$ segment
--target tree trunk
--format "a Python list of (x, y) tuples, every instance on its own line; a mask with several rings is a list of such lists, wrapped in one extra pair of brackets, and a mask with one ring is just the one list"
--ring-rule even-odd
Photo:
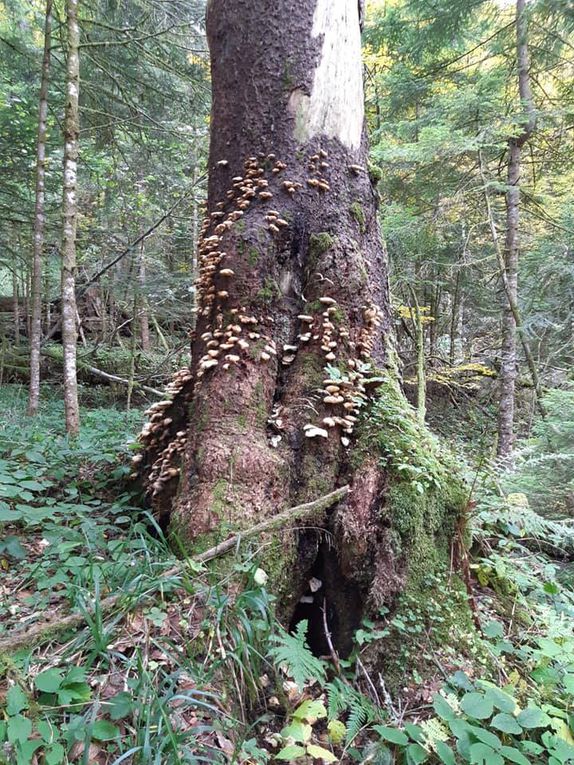
[(358, 0), (278, 0), (268, 12), (249, 0), (210, 0), (207, 21), (213, 92), (209, 170), (208, 212), (200, 236), (196, 331), (193, 336), (191, 369), (179, 372), (172, 386), (174, 400), (155, 405), (141, 436), (145, 454), (137, 456), (155, 512), (170, 517), (170, 531), (186, 543), (208, 534), (216, 538), (222, 526), (241, 529), (349, 483), (350, 495), (327, 520), (318, 519), (299, 538), (285, 538), (266, 557), (284, 615), (305, 591), (310, 574), (320, 577), (334, 623), (330, 623), (336, 644), (347, 648), (365, 601), (380, 604), (401, 586), (399, 555), (392, 552), (389, 511), (382, 508), (388, 478), (378, 452), (361, 445), (356, 420), (374, 398), (378, 371), (386, 364), (391, 333), (386, 254), (378, 235), (376, 197), (367, 172), (367, 144), (364, 122)]
[(39, 97), (39, 107), (37, 147), (35, 203), (33, 257), (31, 286), (32, 302), (30, 337), (30, 374), (28, 408), (28, 415), (35, 415), (38, 409), (40, 390), (40, 364), (42, 325), (42, 270), (45, 222), (45, 174), (48, 101), (48, 92), (51, 50), (52, 0), (46, 0), (44, 31), (44, 46)]
[(20, 346), (20, 317), (19, 292), (18, 274), (15, 268), (12, 271), (12, 302), (13, 314), (14, 336), (14, 343), (16, 346)]
[(501, 364), (497, 454), (503, 461), (511, 460), (514, 441), (514, 416), (516, 379), (518, 370), (517, 359), (517, 324), (513, 307), (518, 305), (518, 273), (521, 158), (523, 147), (535, 130), (536, 120), (530, 83), (527, 35), (528, 26), (525, 10), (526, 0), (516, 0), (516, 40), (518, 87), (521, 105), (522, 130), (518, 136), (512, 137), (509, 141), (508, 158), (508, 171), (506, 199), (507, 212), (504, 254), (504, 265), (503, 282), (505, 288), (503, 298)]
[[(146, 275), (145, 252), (145, 240), (141, 241), (138, 262), (138, 272), (137, 276), (138, 284), (138, 294), (135, 306), (137, 314), (134, 316), (134, 320), (138, 315), (139, 319), (140, 339), (142, 351), (148, 352), (151, 346), (150, 337), (148, 306), (146, 294)], [(134, 333), (136, 329), (134, 326)]]
[(71, 435), (76, 435), (79, 430), (79, 406), (78, 402), (76, 354), (77, 350), (77, 312), (75, 292), (77, 200), (77, 174), (79, 127), (79, 28), (77, 14), (79, 0), (66, 0), (67, 26), (66, 102), (64, 130), (64, 163), (62, 265), (62, 328), (64, 396), (66, 430)]

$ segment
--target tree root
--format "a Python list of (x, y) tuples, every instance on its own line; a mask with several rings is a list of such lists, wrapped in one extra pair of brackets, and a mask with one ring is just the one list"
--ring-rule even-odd
[[(122, 592), (105, 598), (96, 605), (86, 609), (81, 613), (75, 613), (62, 616), (55, 616), (48, 623), (44, 621), (0, 640), (0, 654), (5, 654), (28, 647), (33, 647), (54, 638), (58, 634), (67, 630), (81, 627), (97, 614), (102, 616), (111, 612), (124, 601), (126, 611), (141, 602), (142, 597), (137, 595), (134, 601), (130, 602), (128, 593)], [(313, 501), (290, 508), (253, 526), (194, 556), (177, 564), (163, 573), (162, 578), (184, 572), (188, 563), (205, 563), (224, 554), (237, 547), (242, 541), (282, 526), (289, 522), (327, 509), (345, 497), (349, 491), (349, 486), (343, 486)]]

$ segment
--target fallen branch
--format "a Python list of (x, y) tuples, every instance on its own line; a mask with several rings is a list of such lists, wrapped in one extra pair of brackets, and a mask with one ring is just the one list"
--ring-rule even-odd
[[(207, 550), (177, 564), (163, 573), (162, 578), (184, 572), (188, 563), (205, 563), (224, 554), (237, 547), (242, 541), (282, 526), (289, 521), (294, 521), (308, 515), (326, 510), (348, 494), (350, 486), (344, 486), (311, 502), (290, 508), (255, 525), (235, 535)], [(96, 610), (100, 615), (108, 614), (125, 599), (129, 596), (129, 593), (123, 592), (106, 597), (98, 603), (97, 608), (93, 606), (82, 613), (75, 613), (53, 618), (48, 624), (44, 621), (0, 640), (0, 655), (39, 644), (66, 630), (81, 627), (92, 617), (96, 616)], [(133, 605), (127, 602), (127, 608)], [(141, 596), (136, 602), (141, 602)]]
[(159, 390), (137, 382), (138, 381), (131, 381), (112, 374), (108, 373), (86, 364), (79, 364), (81, 369), (88, 371), (92, 374), (110, 382), (122, 384), (127, 386), (132, 385), (133, 388), (137, 390), (142, 390), (151, 394), (159, 397), (162, 399), (166, 397), (166, 393)]

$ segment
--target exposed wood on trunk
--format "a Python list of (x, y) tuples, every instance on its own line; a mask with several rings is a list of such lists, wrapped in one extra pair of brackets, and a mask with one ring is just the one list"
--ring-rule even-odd
[(28, 415), (36, 415), (39, 403), (40, 385), (40, 358), (42, 327), (42, 272), (45, 220), (45, 181), (48, 93), (51, 53), (52, 0), (46, 0), (44, 31), (44, 45), (39, 96), (39, 107), (37, 145), (35, 202), (32, 275), (31, 280), (31, 301), (32, 305), (30, 329), (30, 375), (28, 409)]
[(76, 435), (79, 431), (79, 406), (78, 401), (76, 357), (77, 351), (77, 313), (75, 289), (76, 267), (77, 184), (78, 145), (79, 137), (79, 46), (80, 37), (77, 13), (78, 9), (78, 0), (66, 0), (67, 28), (66, 102), (64, 130), (64, 180), (63, 203), (62, 270), (62, 340), (64, 359), (63, 377), (66, 430), (70, 435)]

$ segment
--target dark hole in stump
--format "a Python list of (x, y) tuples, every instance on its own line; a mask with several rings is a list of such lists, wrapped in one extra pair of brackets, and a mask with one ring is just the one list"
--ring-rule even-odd
[(359, 587), (342, 574), (335, 548), (327, 542), (320, 542), (316, 558), (308, 573), (307, 580), (313, 584), (307, 586), (295, 608), (289, 626), (289, 631), (293, 633), (298, 623), (304, 620), (308, 620), (307, 639), (308, 645), (315, 656), (330, 656), (331, 652), (326, 634), (324, 612), (326, 612), (326, 623), (333, 647), (340, 658), (347, 658), (353, 649), (353, 637), (361, 622), (363, 611), (363, 597)]

